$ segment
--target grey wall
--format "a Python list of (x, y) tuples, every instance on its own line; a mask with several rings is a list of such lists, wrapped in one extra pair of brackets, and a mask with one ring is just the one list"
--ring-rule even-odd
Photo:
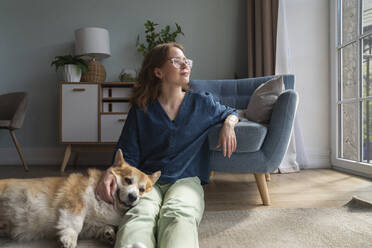
[[(184, 45), (187, 56), (195, 60), (191, 79), (233, 79), (235, 71), (240, 77), (247, 77), (246, 23), (246, 7), (245, 0), (188, 0), (142, 0), (132, 1), (106, 0), (66, 0), (62, 1), (50, 0), (1, 0), (0, 8), (0, 94), (16, 91), (27, 91), (31, 97), (23, 128), (16, 131), (27, 161), (31, 164), (58, 164), (62, 159), (64, 146), (58, 145), (58, 96), (57, 85), (62, 76), (49, 66), (55, 55), (63, 55), (73, 52), (74, 30), (78, 28), (95, 26), (109, 29), (112, 56), (102, 61), (107, 71), (107, 81), (117, 81), (122, 67), (140, 68), (142, 56), (136, 51), (135, 45), (137, 33), (144, 37), (144, 24), (148, 18), (164, 27), (167, 23), (173, 27), (176, 21), (181, 27), (186, 36), (180, 36), (177, 41)], [(0, 164), (8, 164), (19, 163), (18, 157), (9, 135), (6, 130), (0, 130)]]

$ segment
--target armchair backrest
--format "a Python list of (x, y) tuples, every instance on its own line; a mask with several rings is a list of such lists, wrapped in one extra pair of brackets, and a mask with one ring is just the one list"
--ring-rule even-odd
[(27, 106), (28, 100), (28, 94), (25, 92), (15, 92), (11, 93), (0, 95), (0, 120), (5, 120), (10, 121), (10, 124), (9, 128), (12, 129), (16, 129), (21, 127), (23, 123)]
[[(189, 84), (191, 89), (197, 92), (207, 91), (212, 93), (213, 97), (222, 104), (239, 109), (245, 109), (250, 101), (250, 98), (256, 88), (260, 85), (277, 76), (278, 75), (272, 75), (270, 76), (260, 77), (254, 78), (250, 78), (231, 80), (190, 80)], [(294, 75), (290, 74), (283, 75), (284, 85), (285, 83), (285, 89), (294, 89)]]

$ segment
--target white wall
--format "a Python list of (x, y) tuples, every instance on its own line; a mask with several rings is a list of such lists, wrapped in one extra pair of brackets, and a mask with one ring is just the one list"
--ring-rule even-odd
[(329, 1), (325, 0), (285, 0), (287, 4), (287, 18), (288, 32), (290, 47), (292, 69), (295, 75), (295, 88), (299, 94), (299, 103), (297, 115), (301, 129), (303, 134), (305, 149), (309, 159), (309, 164), (307, 167), (313, 168), (326, 167), (330, 167), (330, 80), (329, 41)]

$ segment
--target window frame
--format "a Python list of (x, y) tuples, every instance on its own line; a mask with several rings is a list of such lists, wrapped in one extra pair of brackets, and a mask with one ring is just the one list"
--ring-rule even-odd
[[(362, 0), (358, 0), (358, 33), (356, 38), (343, 44), (341, 43), (342, 31), (342, 20), (341, 15), (342, 5), (342, 0), (330, 0), (330, 56), (331, 68), (330, 72), (331, 88), (331, 142), (331, 164), (333, 169), (346, 172), (365, 177), (372, 178), (372, 164), (361, 162), (362, 154), (361, 150), (362, 144), (362, 131), (361, 108), (364, 101), (368, 100), (372, 100), (372, 96), (364, 98), (362, 98), (360, 86), (361, 85), (362, 71), (362, 64), (360, 59), (361, 53), (361, 43), (364, 37), (372, 35), (372, 31), (362, 34), (362, 23), (360, 19), (362, 15), (362, 9), (361, 4)], [(354, 102), (357, 106), (357, 111), (355, 120), (357, 124), (358, 161), (354, 161), (342, 158), (339, 153), (342, 149), (342, 128), (339, 127), (339, 119), (343, 117), (339, 107), (344, 102)], [(351, 100), (338, 99), (342, 92), (341, 77), (342, 73), (341, 68), (341, 53), (337, 51), (355, 42), (357, 43), (358, 49), (357, 60), (358, 58), (358, 63), (357, 67), (359, 71), (358, 74), (357, 97)]]

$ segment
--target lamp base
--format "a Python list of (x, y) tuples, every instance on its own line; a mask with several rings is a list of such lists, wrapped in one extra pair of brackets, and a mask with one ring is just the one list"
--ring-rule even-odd
[(100, 62), (93, 59), (88, 64), (88, 70), (87, 72), (82, 74), (81, 81), (82, 82), (96, 82), (94, 83), (104, 82), (106, 79), (106, 71), (102, 64)]

